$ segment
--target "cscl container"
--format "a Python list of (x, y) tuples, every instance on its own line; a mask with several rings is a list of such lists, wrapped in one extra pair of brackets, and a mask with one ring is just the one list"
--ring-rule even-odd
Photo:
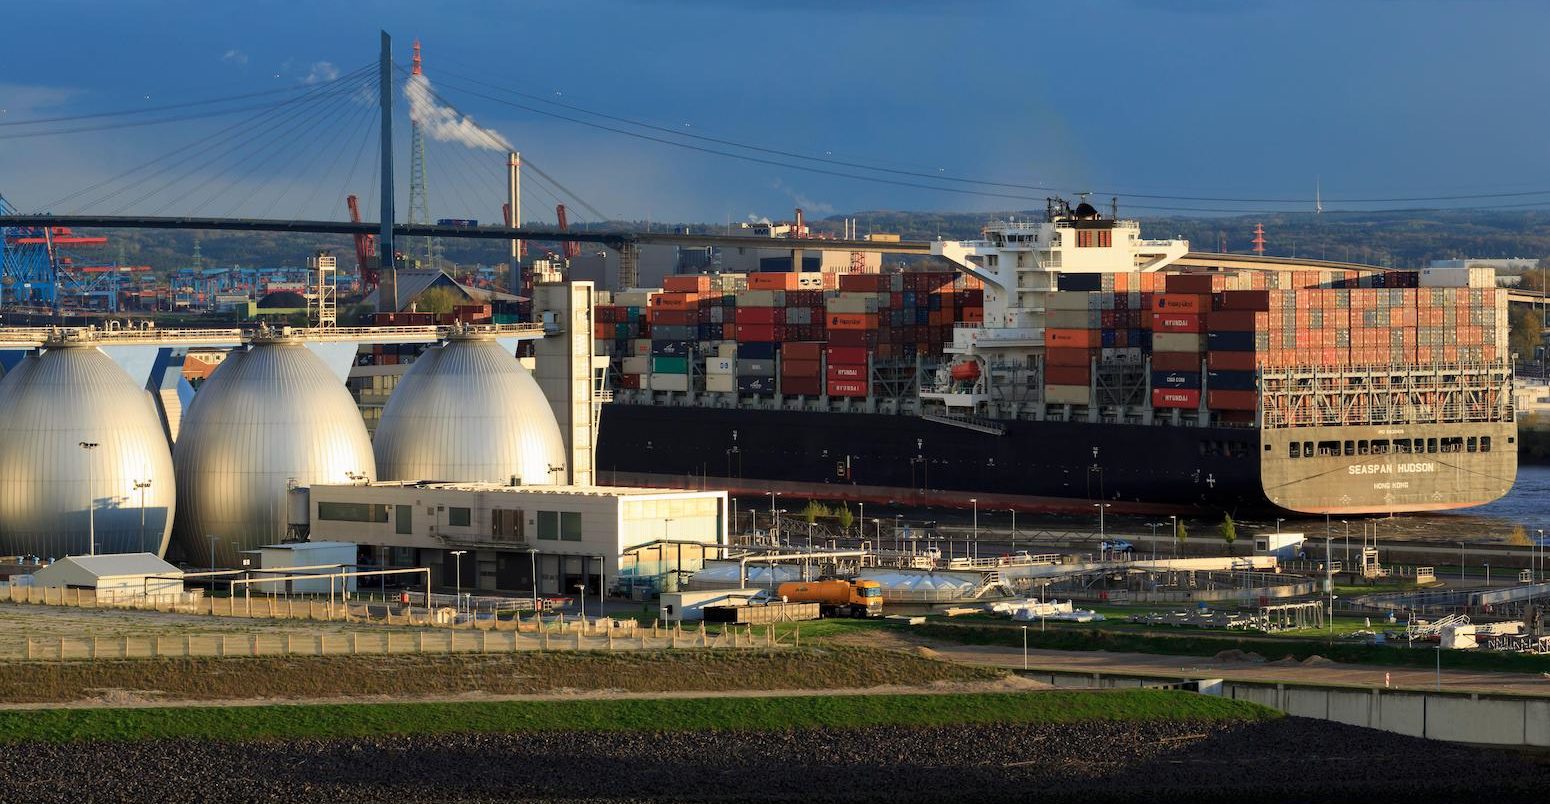
[(1234, 391), (1255, 390), (1257, 386), (1255, 371), (1213, 371), (1208, 372), (1207, 379), (1207, 387), (1212, 391)]
[(1200, 389), (1201, 375), (1198, 371), (1194, 372), (1186, 371), (1161, 371), (1153, 370), (1151, 377), (1152, 388), (1187, 389)]
[(774, 361), (765, 359), (738, 359), (736, 368), (738, 376), (773, 377), (775, 372)]

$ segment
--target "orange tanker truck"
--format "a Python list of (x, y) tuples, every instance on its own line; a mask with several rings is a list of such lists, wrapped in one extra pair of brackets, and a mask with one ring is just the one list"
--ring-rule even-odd
[(854, 617), (881, 617), (883, 603), (880, 584), (876, 581), (868, 580), (849, 581), (832, 579), (804, 582), (793, 582), (781, 584), (776, 591), (777, 596), (791, 602), (808, 602), (820, 604), (820, 613), (825, 617), (845, 616)]

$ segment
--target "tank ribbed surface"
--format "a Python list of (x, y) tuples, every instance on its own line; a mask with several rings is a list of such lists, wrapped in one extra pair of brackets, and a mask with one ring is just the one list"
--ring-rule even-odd
[(563, 481), (564, 474), (550, 468), (566, 466), (565, 450), (561, 432), (544, 394), (528, 371), (493, 339), (460, 338), (424, 351), (394, 389), (376, 430), (374, 444), (380, 476), (386, 480), (427, 480), (508, 483), (514, 475), (523, 485), (545, 485)]
[(173, 533), (191, 563), (201, 566), (210, 560), (209, 536), (217, 537), (215, 560), (218, 566), (239, 566), (238, 552), (277, 542), (287, 533), (289, 484), (348, 483), (352, 474), (376, 477), (371, 443), (358, 409), (345, 387), (320, 359), (299, 343), (269, 342), (229, 356), (199, 390), (184, 420), (174, 452), (180, 504)]
[[(97, 552), (164, 552), (173, 517), (175, 489), (170, 451), (150, 395), (101, 350), (87, 346), (61, 346), (25, 358), (0, 381), (0, 554), (58, 557), (88, 553), (88, 494), (93, 501)], [(144, 530), (141, 526), (141, 495), (134, 483), (151, 481), (144, 493)], [(89, 451), (79, 447), (81, 441), (100, 445)]]

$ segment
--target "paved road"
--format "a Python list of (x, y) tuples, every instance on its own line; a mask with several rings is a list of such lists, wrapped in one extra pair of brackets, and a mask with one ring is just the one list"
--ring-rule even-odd
[[(1387, 674), (1389, 686), (1397, 688), (1436, 690), (1439, 676), (1435, 670), (1346, 664), (1288, 665), (1214, 661), (1208, 658), (1125, 653), (1028, 650), (1029, 668), (1055, 672), (1107, 673), (1185, 678), (1214, 678), (1259, 682), (1275, 682), (1383, 688)], [(1450, 691), (1550, 696), (1550, 679), (1534, 674), (1447, 669), (1448, 655), (1444, 651), (1441, 688)], [(931, 644), (931, 648), (948, 660), (1016, 669), (1023, 667), (1023, 650), (1009, 648)]]

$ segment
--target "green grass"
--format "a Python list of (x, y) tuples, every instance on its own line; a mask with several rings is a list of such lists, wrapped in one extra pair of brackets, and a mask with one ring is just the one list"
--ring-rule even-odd
[(1253, 704), (1190, 693), (1156, 690), (1097, 692), (1060, 691), (1017, 693), (682, 699), (678, 700), (528, 701), (116, 709), (67, 709), (0, 712), (0, 742), (175, 739), (234, 740), (317, 738), (577, 730), (669, 732), (691, 730), (776, 730), (825, 727), (924, 726), (995, 723), (1059, 724), (1093, 720), (1214, 722), (1273, 719), (1280, 714)]
[[(1190, 635), (1188, 629), (1162, 634), (1151, 628), (1148, 633), (1052, 628), (1043, 633), (1032, 627), (1028, 632), (1029, 648), (1070, 651), (1104, 651), (1148, 654), (1210, 657), (1228, 649), (1255, 652), (1272, 661), (1288, 656), (1301, 660), (1317, 655), (1342, 663), (1403, 667), (1434, 667), (1438, 660), (1432, 646), (1410, 648), (1403, 644), (1373, 645), (1357, 642), (1288, 637), (1235, 638), (1218, 635)], [(1443, 668), (1526, 673), (1550, 672), (1550, 657), (1486, 652), (1444, 651), (1441, 662)], [(975, 625), (927, 624), (912, 629), (918, 636), (963, 644), (1021, 647), (1024, 634), (1017, 626), (984, 627)]]

